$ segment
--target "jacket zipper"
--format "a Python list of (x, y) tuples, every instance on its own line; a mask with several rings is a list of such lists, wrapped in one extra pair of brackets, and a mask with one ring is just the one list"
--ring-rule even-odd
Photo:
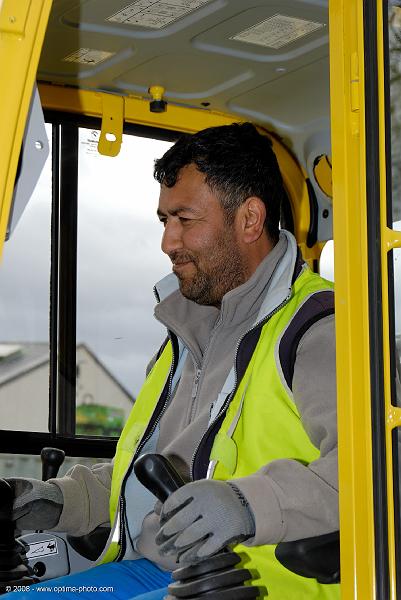
[(195, 369), (195, 378), (192, 386), (191, 397), (191, 404), (188, 424), (190, 424), (192, 421), (196, 407), (196, 403), (200, 382), (202, 378), (203, 368), (204, 363), (205, 365), (208, 350), (209, 350), (211, 343), (211, 339), (220, 325), (221, 323), (221, 316), (219, 316), (212, 330), (207, 344), (204, 350), (202, 360), (200, 366), (198, 363), (192, 352), (189, 350), (192, 356), (193, 361)]
[(286, 298), (274, 309), (266, 316), (255, 324), (243, 334), (237, 343), (234, 358), (234, 368), (235, 380), (233, 389), (224, 402), (219, 412), (208, 426), (207, 430), (206, 430), (198, 443), (191, 459), (190, 472), (191, 481), (194, 479), (194, 464), (197, 453), (203, 441), (213, 426), (221, 415), (226, 409), (231, 401), (237, 389), (238, 383), (237, 362), (238, 352), (242, 342), (247, 335), (258, 327), (265, 325), (268, 320), (275, 314), (286, 304), (287, 304), (292, 294), (292, 288)]
[(196, 368), (195, 373), (195, 377), (192, 388), (191, 398), (194, 399), (196, 398), (198, 390), (200, 377), (201, 373), (201, 369), (197, 367)]
[(191, 422), (194, 410), (196, 400), (198, 392), (200, 378), (201, 374), (201, 369), (197, 366), (199, 365), (195, 365), (195, 378), (192, 387), (191, 397), (190, 416), (190, 422)]
[[(175, 369), (175, 365), (176, 359), (174, 349), (173, 350), (173, 356), (169, 375), (167, 392), (165, 401), (162, 408), (154, 422), (149, 432), (146, 437), (142, 439), (135, 452), (125, 475), (124, 476), (121, 486), (120, 497), (120, 521), (119, 544), (119, 553), (115, 560), (117, 562), (121, 561), (122, 557), (125, 552), (125, 502), (124, 495), (126, 482), (132, 470), (134, 461), (144, 446), (153, 434), (157, 425), (165, 411), (170, 397), (173, 377)], [(170, 330), (168, 333), (170, 340), (173, 344)]]

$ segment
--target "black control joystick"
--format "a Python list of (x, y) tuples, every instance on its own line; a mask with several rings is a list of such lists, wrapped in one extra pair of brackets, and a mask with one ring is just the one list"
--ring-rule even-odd
[[(193, 600), (243, 600), (257, 598), (260, 592), (259, 588), (244, 583), (253, 578), (249, 570), (235, 567), (241, 560), (237, 553), (227, 550), (223, 550), (217, 554), (196, 564), (176, 569), (172, 575), (174, 582), (168, 587), (169, 593), (168, 600), (176, 600), (180, 599)], [(179, 474), (164, 456), (156, 454), (144, 454), (135, 461), (134, 468), (137, 479), (163, 503), (171, 493), (175, 491), (185, 483)]]
[(149, 491), (153, 493), (160, 502), (164, 503), (169, 496), (186, 483), (169, 461), (163, 455), (149, 453), (141, 456), (134, 462), (134, 470), (138, 479)]
[(46, 481), (51, 478), (56, 478), (60, 467), (63, 463), (65, 458), (65, 453), (63, 450), (49, 447), (44, 447), (41, 452), (42, 470), (42, 481)]
[(12, 591), (14, 585), (23, 586), (32, 584), (38, 581), (32, 570), (28, 565), (26, 557), (26, 549), (24, 544), (15, 539), (15, 524), (12, 520), (12, 511), (14, 496), (14, 490), (7, 481), (0, 479), (0, 529), (1, 533), (0, 544), (0, 594), (8, 591)]

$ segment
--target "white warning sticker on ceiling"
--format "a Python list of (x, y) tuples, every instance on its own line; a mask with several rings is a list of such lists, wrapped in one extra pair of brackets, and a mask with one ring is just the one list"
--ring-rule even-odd
[(233, 40), (249, 43), (271, 48), (278, 49), (312, 32), (325, 27), (325, 24), (279, 14), (276, 14), (271, 17), (229, 38)]
[(76, 51), (68, 55), (62, 59), (63, 61), (94, 65), (99, 63), (109, 58), (115, 54), (115, 53), (86, 48), (81, 48)]
[(121, 10), (107, 18), (106, 20), (112, 22), (144, 27), (159, 29), (178, 20), (199, 8), (211, 2), (213, 0), (136, 0)]

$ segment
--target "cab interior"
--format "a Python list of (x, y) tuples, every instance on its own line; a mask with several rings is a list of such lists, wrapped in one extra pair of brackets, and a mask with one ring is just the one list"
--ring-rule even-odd
[[(20, 118), (14, 143), (21, 151), (11, 153), (8, 175), (12, 193), (3, 203), (0, 221), (6, 240), (2, 260), (7, 268), (7, 246), (12, 244), (31, 206), (30, 198), (45, 164), (30, 157), (47, 149), (50, 169), (46, 182), (49, 193), (47, 224), (46, 293), (48, 313), (44, 316), (50, 335), (44, 341), (49, 358), (42, 363), (49, 388), (41, 391), (46, 423), (31, 427), (34, 417), (8, 424), (1, 434), (0, 449), (9, 462), (3, 462), (1, 476), (6, 476), (24, 460), (34, 477), (40, 465), (39, 454), (44, 445), (60, 448), (68, 455), (60, 473), (76, 462), (112, 459), (119, 429), (90, 430), (77, 408), (97, 403), (80, 391), (80, 378), (87, 365), (100, 365), (121, 390), (120, 417), (134, 400), (135, 393), (115, 376), (116, 366), (107, 365), (107, 351), (100, 360), (85, 339), (82, 319), (90, 310), (80, 311), (80, 286), (85, 274), (80, 271), (80, 252), (89, 241), (79, 227), (85, 218), (83, 196), (95, 199), (106, 179), (110, 205), (123, 193), (128, 197), (132, 190), (132, 223), (149, 196), (133, 185), (142, 168), (133, 139), (174, 142), (182, 132), (193, 132), (206, 127), (240, 121), (251, 121), (273, 140), (289, 201), (282, 206), (281, 224), (294, 233), (304, 257), (313, 269), (319, 272), (321, 254), (326, 242), (333, 239), (333, 212), (328, 0), (169, 0), (56, 0), (38, 3), (4, 1), (1, 7), (3, 35), (20, 37), (31, 19), (37, 23), (31, 47), (32, 66), (25, 71), (26, 83), (19, 106)], [(103, 267), (124, 269), (123, 278), (133, 277), (125, 260), (129, 250), (119, 221), (109, 215), (101, 227), (104, 234), (96, 247), (100, 284), (95, 290), (113, 297), (113, 287), (101, 273)], [(0, 386), (11, 399), (9, 387), (21, 371), (13, 369), (12, 360), (29, 350), (25, 373), (39, 364), (39, 351), (33, 334), (26, 343), (20, 331), (13, 340), (12, 331), (0, 343)], [(86, 568), (91, 563), (66, 544), (70, 571)], [(80, 156), (102, 157), (89, 171), (89, 185), (79, 188), (83, 173)], [(8, 66), (0, 79), (10, 98), (9, 109), (14, 110)], [(160, 249), (151, 243), (141, 257), (150, 264)], [(28, 238), (18, 243), (25, 244), (25, 256), (35, 252), (35, 241)], [(18, 289), (33, 301), (34, 292), (22, 283)], [(324, 273), (333, 278), (332, 250)], [(114, 263), (112, 237), (121, 237)], [(17, 260), (10, 269), (20, 269), (26, 275), (28, 267)], [(45, 580), (59, 574), (56, 567), (40, 576)], [(104, 208), (95, 203), (88, 219)], [(27, 130), (31, 117), (40, 129)], [(118, 330), (107, 334), (117, 340), (122, 333)], [(137, 217), (138, 236), (143, 222)], [(117, 218), (125, 219), (123, 209)]]

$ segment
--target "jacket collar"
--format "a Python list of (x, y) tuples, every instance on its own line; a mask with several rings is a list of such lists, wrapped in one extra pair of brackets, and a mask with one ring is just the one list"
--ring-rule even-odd
[(291, 292), (294, 272), (296, 265), (298, 253), (298, 247), (294, 236), (289, 232), (285, 230), (281, 230), (281, 234), (287, 238), (287, 249), (284, 255), (277, 264), (272, 276), (268, 290), (259, 312), (256, 323), (263, 319), (279, 306), (290, 296)]

